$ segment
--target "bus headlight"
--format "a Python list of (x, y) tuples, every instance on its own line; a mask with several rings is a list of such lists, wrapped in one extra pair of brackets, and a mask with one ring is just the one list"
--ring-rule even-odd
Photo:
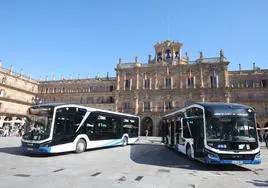
[(51, 143), (51, 141), (47, 141), (49, 142), (45, 142), (41, 144), (40, 143), (40, 148), (43, 147), (50, 147)]
[(258, 152), (255, 156), (255, 160), (260, 160), (261, 159), (260, 154), (260, 152)]
[(207, 154), (208, 158), (213, 159), (219, 160), (219, 156), (217, 154), (213, 153), (209, 153)]

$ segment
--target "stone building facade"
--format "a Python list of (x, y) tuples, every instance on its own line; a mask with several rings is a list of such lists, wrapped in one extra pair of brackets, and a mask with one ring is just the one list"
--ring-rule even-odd
[(141, 117), (141, 133), (145, 135), (145, 130), (149, 130), (149, 135), (159, 135), (160, 129), (159, 123), (162, 116), (167, 113), (177, 108), (182, 108), (194, 102), (230, 102), (248, 104), (255, 107), (258, 113), (257, 116), (258, 126), (268, 126), (268, 99), (267, 97), (268, 89), (267, 85), (268, 81), (268, 70), (261, 70), (254, 65), (253, 70), (242, 71), (242, 68), (238, 71), (228, 71), (229, 62), (224, 55), (222, 49), (217, 57), (213, 57), (205, 58), (202, 52), (200, 52), (199, 58), (190, 62), (187, 52), (182, 56), (182, 43), (168, 40), (155, 45), (155, 54), (153, 58), (149, 54), (148, 63), (142, 64), (136, 56), (135, 62), (125, 63), (120, 59), (117, 65), (116, 72), (116, 85), (115, 100), (116, 110), (122, 112), (137, 114)]
[(98, 108), (103, 109), (115, 111), (114, 94), (115, 83), (116, 83), (114, 78), (108, 78), (110, 77), (103, 78), (97, 77), (94, 79), (64, 79), (48, 81), (43, 81), (39, 82), (39, 92), (38, 96), (41, 101), (39, 102), (48, 103), (69, 103), (76, 104)]
[(12, 66), (9, 70), (2, 67), (2, 62), (0, 62), (0, 129), (7, 122), (13, 121), (14, 122), (18, 122), (22, 121), (27, 113), (29, 106), (33, 104), (37, 93), (38, 93), (38, 81), (34, 80), (29, 76), (23, 76), (22, 71), (19, 73), (15, 73)]
[(252, 70), (243, 70), (240, 65), (238, 71), (228, 71), (229, 62), (222, 51), (222, 49), (216, 57), (205, 57), (201, 51), (197, 60), (190, 60), (188, 53), (182, 54), (183, 43), (166, 40), (166, 41), (158, 43), (154, 46), (155, 52), (154, 56), (149, 55), (147, 63), (141, 63), (137, 56), (133, 62), (128, 63), (124, 62), (120, 59), (116, 67), (116, 78), (107, 77), (103, 78), (96, 76), (96, 78), (77, 79), (67, 79), (63, 78), (56, 80), (37, 81), (25, 76), (21, 73), (14, 73), (13, 68), (7, 69), (0, 66), (0, 123), (8, 119), (14, 119), (25, 116), (30, 105), (40, 102), (45, 103), (70, 103), (127, 113), (139, 115), (141, 119), (141, 133), (145, 135), (145, 130), (149, 130), (149, 135), (159, 135), (161, 131), (159, 124), (162, 116), (167, 113), (177, 108), (182, 108), (194, 102), (229, 102), (247, 104), (256, 108), (257, 112), (257, 121), (259, 127), (268, 127), (268, 70), (257, 68), (254, 63)]

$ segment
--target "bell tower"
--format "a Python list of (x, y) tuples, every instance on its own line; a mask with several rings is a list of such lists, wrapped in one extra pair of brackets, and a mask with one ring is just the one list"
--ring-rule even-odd
[(181, 59), (182, 59), (181, 50), (183, 44), (179, 42), (169, 41), (171, 40), (166, 40), (166, 41), (159, 43), (158, 43), (154, 46), (155, 48), (155, 63), (170, 64), (179, 64)]

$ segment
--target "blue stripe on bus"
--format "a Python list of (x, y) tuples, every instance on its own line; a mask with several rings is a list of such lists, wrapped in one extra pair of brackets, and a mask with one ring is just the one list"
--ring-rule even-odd
[(123, 139), (119, 139), (121, 140), (114, 140), (107, 143), (102, 146), (104, 147), (113, 146), (117, 145), (121, 143), (123, 143)]
[(41, 147), (37, 149), (24, 147), (21, 147), (20, 150), (20, 152), (29, 153), (51, 153), (51, 147)]
[(205, 163), (212, 164), (259, 164), (261, 163), (261, 159), (247, 160), (229, 160), (211, 159), (207, 157), (205, 159)]

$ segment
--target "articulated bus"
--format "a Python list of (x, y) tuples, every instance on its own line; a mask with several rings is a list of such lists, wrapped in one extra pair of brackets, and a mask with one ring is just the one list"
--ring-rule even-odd
[(36, 105), (29, 108), (30, 129), (23, 136), (21, 141), (22, 145), (22, 151), (36, 152), (55, 153), (74, 151), (78, 153), (84, 152), (87, 149), (104, 147), (131, 144), (137, 141), (139, 137), (140, 120), (138, 116), (120, 113), (76, 105), (68, 104), (43, 104), (41, 105)]
[(249, 106), (239, 104), (223, 103), (196, 103), (189, 106), (166, 115), (162, 119), (163, 141), (167, 146), (171, 147), (184, 154), (191, 159), (195, 159), (208, 164), (258, 164), (261, 162), (260, 153), (260, 148), (257, 137), (255, 109)]

